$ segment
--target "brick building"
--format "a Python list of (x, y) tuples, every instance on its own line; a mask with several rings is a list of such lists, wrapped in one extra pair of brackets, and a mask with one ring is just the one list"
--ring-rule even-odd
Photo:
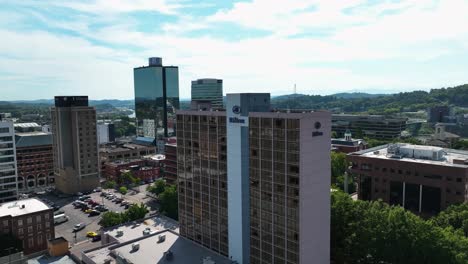
[(160, 172), (164, 159), (164, 155), (155, 155), (141, 159), (137, 159), (126, 161), (121, 161), (109, 162), (104, 165), (103, 175), (109, 180), (117, 180), (120, 175), (126, 171), (130, 171), (134, 177), (138, 178), (143, 181), (147, 181), (154, 180), (160, 177)]
[(367, 148), (367, 143), (362, 139), (356, 139), (352, 138), (352, 134), (349, 130), (344, 133), (344, 138), (332, 138), (331, 141), (332, 147), (332, 151), (340, 152), (345, 153), (349, 153), (358, 151), (363, 150)]
[(53, 218), (53, 210), (41, 201), (33, 198), (5, 203), (0, 205), (0, 232), (9, 234), (23, 241), (23, 252), (26, 255), (47, 249), (47, 241), (55, 237), (55, 234)]
[(30, 132), (28, 133), (16, 133), (15, 137), (16, 141), (16, 151), (18, 175), (18, 186), (19, 192), (29, 192), (36, 191), (54, 184), (53, 158), (52, 141), (52, 133), (36, 132)]
[(144, 156), (151, 155), (155, 154), (156, 150), (154, 146), (149, 145), (143, 145), (132, 143), (127, 143), (121, 142), (119, 143), (110, 143), (105, 145), (101, 145), (99, 152), (101, 170), (104, 171), (107, 169), (105, 167), (106, 163), (110, 163), (115, 161), (126, 160), (139, 159)]
[(358, 181), (358, 198), (364, 200), (375, 200), (380, 199), (392, 205), (400, 205), (414, 212), (426, 215), (432, 215), (452, 204), (468, 201), (468, 152), (429, 146), (420, 146), (405, 144), (390, 144), (369, 149), (347, 155), (348, 159), (352, 164), (349, 171)]

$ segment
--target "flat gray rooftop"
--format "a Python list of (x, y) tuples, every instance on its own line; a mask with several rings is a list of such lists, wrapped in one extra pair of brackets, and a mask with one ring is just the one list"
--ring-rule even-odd
[[(110, 263), (127, 263), (142, 264), (146, 263), (169, 264), (184, 264), (191, 263), (195, 264), (199, 263), (202, 264), (204, 259), (210, 259), (217, 264), (228, 264), (232, 263), (228, 258), (220, 255), (208, 249), (185, 238), (181, 237), (175, 232), (169, 230), (165, 230), (160, 232), (121, 244), (106, 247), (85, 253), (87, 258), (95, 263), (103, 263), (107, 260), (110, 260)], [(167, 259), (164, 254), (169, 251), (172, 252), (172, 259)], [(132, 245), (137, 242), (139, 246), (138, 250), (134, 250)], [(159, 242), (159, 235), (165, 236), (165, 241)]]

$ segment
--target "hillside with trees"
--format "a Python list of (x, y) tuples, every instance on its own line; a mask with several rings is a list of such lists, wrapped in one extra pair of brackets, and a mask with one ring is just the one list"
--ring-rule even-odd
[(429, 107), (437, 105), (448, 105), (462, 107), (468, 107), (468, 84), (449, 88), (433, 89), (428, 92), (424, 91), (403, 92), (398, 94), (382, 95), (376, 97), (362, 96), (358, 96), (354, 98), (351, 96), (330, 95), (328, 96), (296, 94), (276, 97), (272, 99), (272, 104), (274, 108), (307, 109), (328, 109), (336, 112), (357, 113), (382, 114), (389, 115), (396, 113), (407, 111), (411, 112), (421, 110), (425, 110)]

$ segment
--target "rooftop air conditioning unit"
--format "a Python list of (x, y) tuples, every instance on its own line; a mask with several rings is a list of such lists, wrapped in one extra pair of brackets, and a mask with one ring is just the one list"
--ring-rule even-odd
[(159, 235), (158, 239), (158, 243), (161, 243), (165, 241), (166, 235)]
[(132, 249), (133, 251), (137, 251), (140, 247), (139, 243), (136, 242), (132, 244)]
[(117, 230), (117, 236), (120, 236), (118, 237), (123, 236), (124, 233), (123, 230)]
[(210, 256), (206, 256), (208, 257), (203, 258), (203, 262), (201, 263), (206, 264), (216, 264), (216, 262), (212, 260)]

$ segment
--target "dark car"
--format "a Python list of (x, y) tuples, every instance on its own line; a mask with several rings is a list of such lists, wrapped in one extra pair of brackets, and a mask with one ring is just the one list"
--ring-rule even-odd
[(60, 206), (55, 205), (52, 207), (54, 211), (58, 211), (60, 208)]
[(96, 235), (98, 236), (94, 236), (92, 239), (93, 242), (100, 241), (101, 239), (101, 235)]
[(100, 215), (100, 212), (97, 210), (93, 210), (89, 213), (89, 217)]

